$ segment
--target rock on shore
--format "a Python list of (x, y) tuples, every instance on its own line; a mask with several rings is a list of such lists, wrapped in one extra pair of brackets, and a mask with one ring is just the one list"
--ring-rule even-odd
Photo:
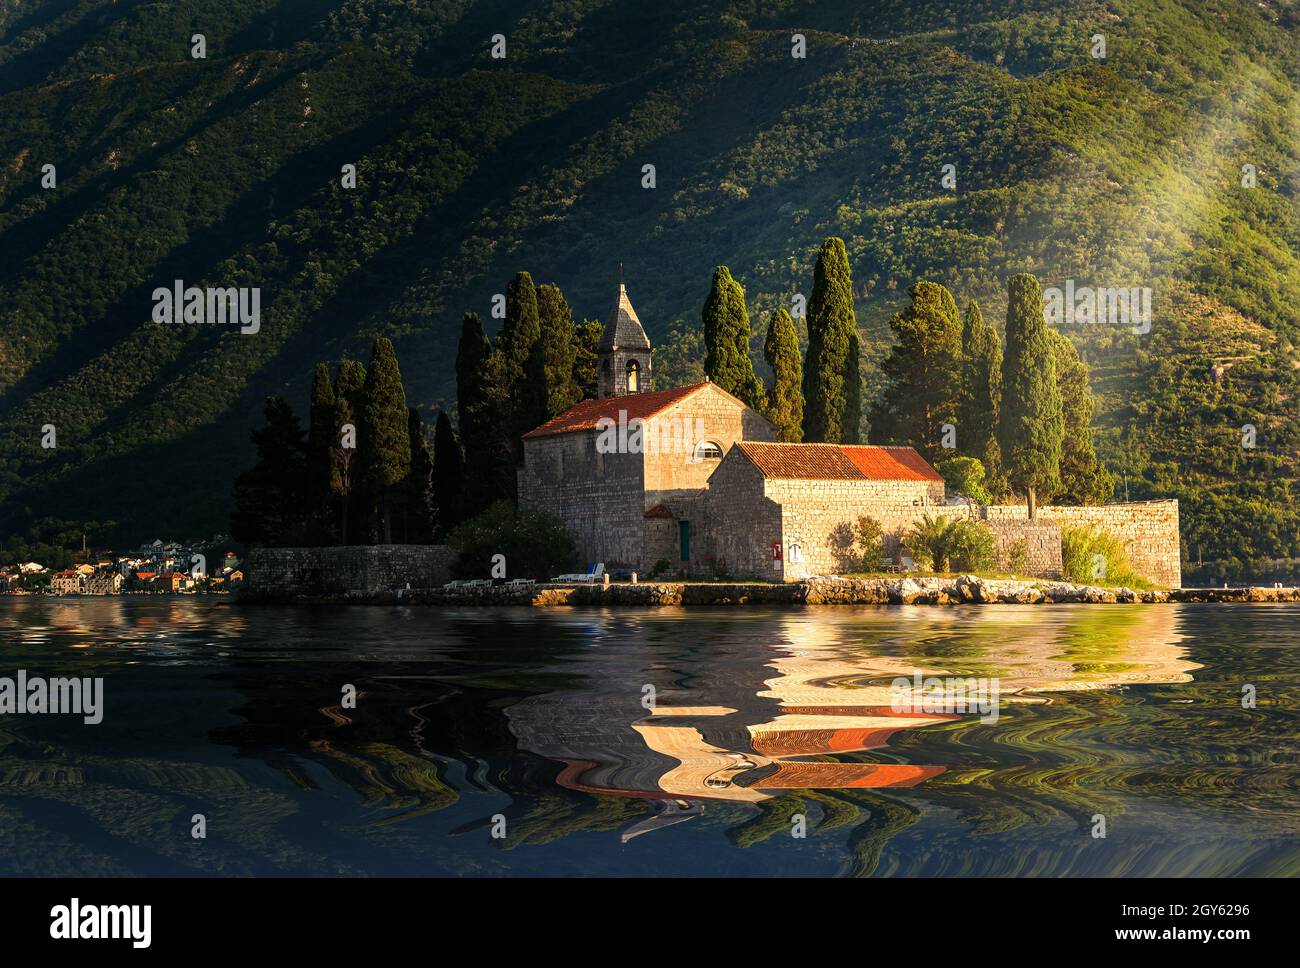
[(414, 591), (329, 599), (339, 601), (467, 606), (524, 605), (543, 607), (566, 606), (710, 606), (747, 605), (770, 606), (896, 604), (918, 605), (1011, 604), (1031, 605), (1064, 603), (1123, 604), (1181, 602), (1300, 602), (1300, 588), (1200, 588), (1143, 591), (1048, 581), (980, 578), (970, 574), (951, 577), (813, 578), (791, 584), (646, 582), (636, 584), (586, 585), (541, 584), (530, 586), (503, 585)]

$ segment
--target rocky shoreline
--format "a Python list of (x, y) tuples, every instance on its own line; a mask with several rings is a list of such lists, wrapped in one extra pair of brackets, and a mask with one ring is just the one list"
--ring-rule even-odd
[[(1009, 604), (1029, 605), (1070, 603), (1123, 604), (1271, 602), (1300, 602), (1300, 587), (1183, 588), (1145, 591), (1037, 580), (985, 579), (971, 574), (952, 577), (916, 577), (843, 579), (819, 578), (792, 583), (707, 583), (653, 582), (581, 585), (557, 584), (477, 586), (427, 590), (395, 590), (376, 593), (358, 592), (338, 595), (293, 597), (296, 603), (352, 603), (460, 606), (715, 606), (738, 605), (782, 606), (891, 604), (916, 605)], [(258, 596), (255, 591), (241, 596), (241, 602), (282, 602), (286, 600)]]

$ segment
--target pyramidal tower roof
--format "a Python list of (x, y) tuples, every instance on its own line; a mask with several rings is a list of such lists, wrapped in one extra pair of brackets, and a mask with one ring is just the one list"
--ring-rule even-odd
[(629, 299), (625, 285), (620, 283), (617, 297), (612, 311), (606, 322), (598, 350), (604, 352), (618, 350), (650, 350), (650, 344), (637, 315)]

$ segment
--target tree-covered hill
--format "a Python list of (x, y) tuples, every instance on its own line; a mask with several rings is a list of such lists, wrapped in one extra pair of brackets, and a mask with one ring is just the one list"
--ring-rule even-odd
[[(1064, 326), (1093, 369), (1101, 456), (1132, 499), (1173, 494), (1183, 500), (1185, 547), (1193, 559), (1300, 557), (1300, 517), (1294, 502), (1300, 433), (1296, 340), (1300, 340), (1299, 4), (1248, 0), (827, 0), (445, 0), (180, 0), (0, 0), (0, 536), (89, 528), (99, 542), (222, 531), (234, 474), (250, 460), (249, 435), (267, 393), (283, 393), (302, 410), (314, 362), (364, 354), (376, 334), (394, 338), (412, 402), (427, 411), (454, 400), (452, 364), (463, 311), (489, 318), (492, 298), (519, 268), (560, 286), (580, 319), (606, 316), (620, 271), (653, 340), (679, 319), (697, 324), (716, 264), (729, 265), (764, 332), (769, 312), (811, 287), (815, 249), (828, 234), (845, 238), (857, 292), (866, 401), (879, 390), (891, 316), (915, 279), (940, 281), (1001, 326), (1007, 276), (1028, 270), (1047, 285), (1151, 287), (1154, 309), (1150, 334), (1115, 325)], [(261, 332), (153, 323), (151, 292), (178, 279), (194, 285), (261, 287)], [(358, 166), (356, 188), (339, 184), (342, 165)], [(192, 34), (204, 34), (207, 58), (192, 58)], [(806, 36), (806, 58), (791, 57), (793, 33)], [(40, 447), (45, 424), (57, 427), (57, 448)], [(490, 57), (494, 34), (505, 36), (506, 57)], [(55, 165), (56, 187), (42, 187), (43, 165)], [(643, 188), (643, 165), (655, 165), (655, 188)], [(1242, 447), (1244, 425), (1256, 428), (1256, 448)], [(940, 182), (951, 163), (957, 187)]]

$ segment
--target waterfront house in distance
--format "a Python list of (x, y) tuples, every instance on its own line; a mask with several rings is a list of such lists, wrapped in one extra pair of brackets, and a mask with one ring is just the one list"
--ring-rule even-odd
[(50, 581), (50, 590), (52, 594), (78, 594), (83, 590), (85, 578), (77, 569), (69, 569), (52, 574)]

